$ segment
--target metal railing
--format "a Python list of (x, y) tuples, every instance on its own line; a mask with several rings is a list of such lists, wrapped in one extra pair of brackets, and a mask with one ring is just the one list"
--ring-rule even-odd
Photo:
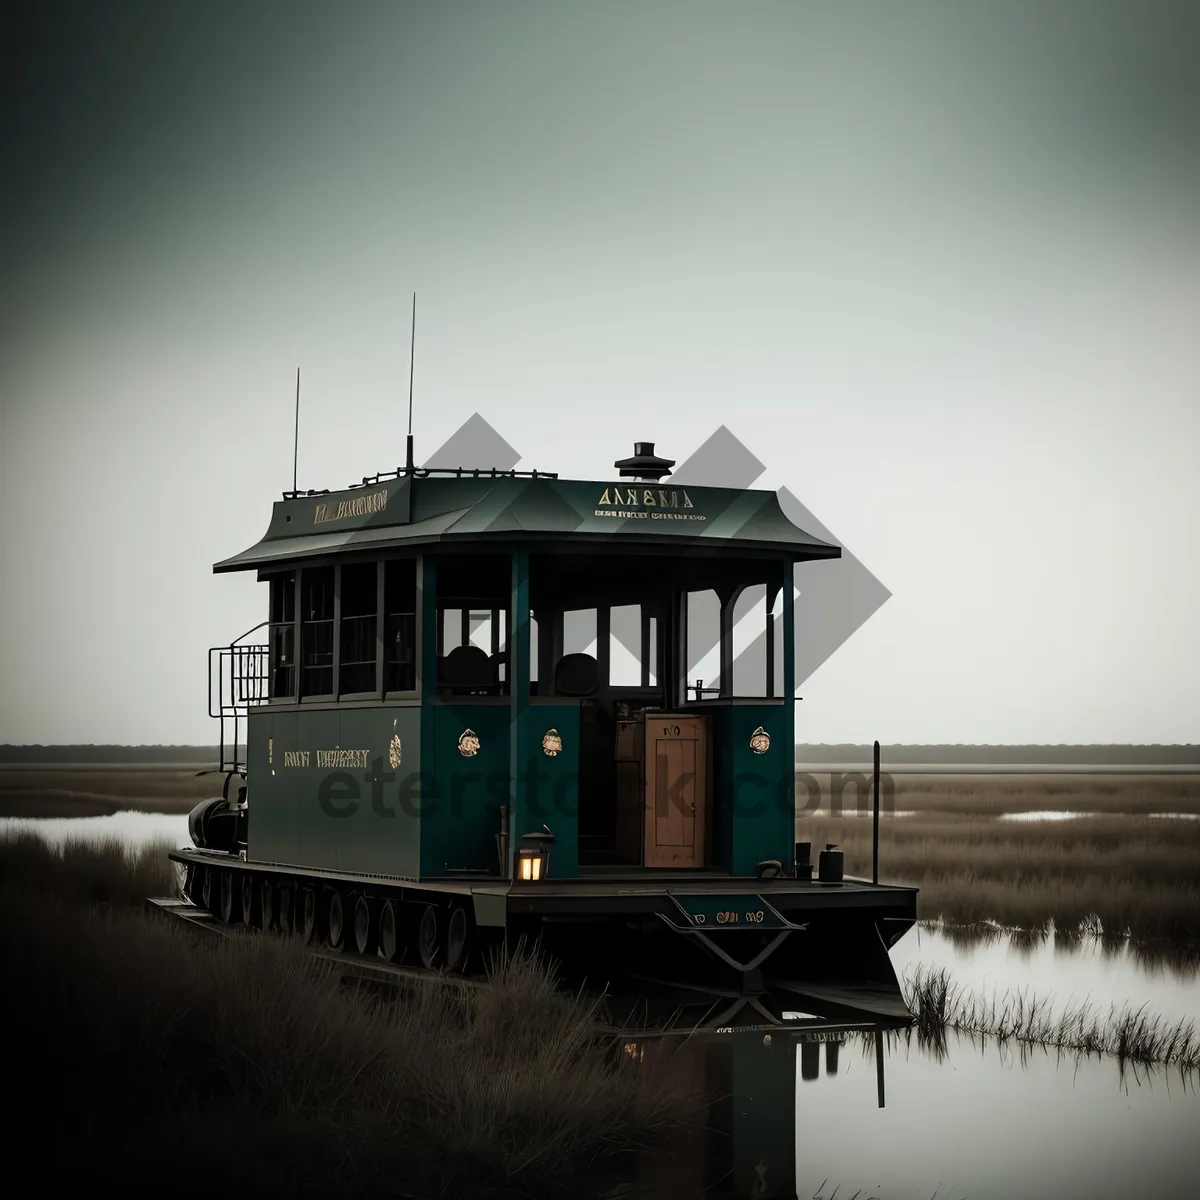
[[(425, 478), (436, 475), (460, 478), (509, 478), (558, 479), (558, 472), (508, 470), (496, 468), (402, 468), (389, 472), (385, 472), (362, 478), (361, 482), (348, 485), (345, 490), (352, 490), (375, 485), (387, 479), (410, 478)], [(329, 489), (310, 490), (286, 491), (282, 493), (284, 500), (331, 494)]]
[(245, 774), (245, 725), (250, 707), (268, 702), (269, 694), (269, 645), (259, 643), (249, 643), (245, 640), (270, 623), (264, 620), (226, 646), (210, 648), (209, 653), (209, 717), (220, 720), (220, 772)]

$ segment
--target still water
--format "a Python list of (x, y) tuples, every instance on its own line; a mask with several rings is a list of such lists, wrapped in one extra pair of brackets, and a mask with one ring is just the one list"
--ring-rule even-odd
[(87, 817), (37, 818), (0, 817), (0, 836), (10, 836), (27, 832), (37, 833), (53, 845), (60, 846), (67, 841), (82, 840), (106, 841), (110, 839), (121, 840), (130, 851), (163, 840), (180, 847), (191, 845), (187, 815), (166, 814), (149, 812), (122, 811), (111, 814)]
[(1025, 1055), (953, 1036), (940, 1048), (923, 1046), (909, 1033), (839, 1031), (827, 1025), (805, 1033), (746, 1033), (696, 1038), (679, 1048), (645, 1042), (643, 1067), (674, 1054), (666, 1068), (713, 1097), (704, 1126), (688, 1133), (671, 1151), (638, 1164), (621, 1186), (604, 1193), (611, 1198), (757, 1197), (763, 1200), (797, 1197), (896, 1200), (1008, 1200), (1024, 1198), (1113, 1200), (1154, 1194), (1193, 1195), (1196, 1172), (1200, 1170), (1200, 1101), (1194, 1081), (1168, 1071), (1123, 1074), (1112, 1060), (1061, 1058), (1038, 1051)]

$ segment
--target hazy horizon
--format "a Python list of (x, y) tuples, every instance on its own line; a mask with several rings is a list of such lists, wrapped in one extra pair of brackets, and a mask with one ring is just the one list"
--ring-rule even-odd
[(211, 565), (257, 541), (291, 476), (294, 370), (303, 368), (299, 485), (337, 488), (404, 460), (410, 296), (418, 292), (414, 430), (421, 462), (477, 411), (535, 468), (599, 479), (641, 439), (681, 462), (723, 424), (765, 464), (757, 487), (788, 488), (893, 595), (800, 689), (796, 736), (802, 744), (1193, 744), (1200, 741), (1200, 102), (1196, 6), (1162, 3), (904, 5), (360, 4), (352, 14), (307, 4), (40, 6), (10, 17), (0, 128), (9, 168), (0, 227), (0, 499), (4, 502), (0, 738), (11, 743), (208, 744), (217, 734), (206, 714), (206, 654), (265, 617), (265, 588), (245, 576), (212, 576)]

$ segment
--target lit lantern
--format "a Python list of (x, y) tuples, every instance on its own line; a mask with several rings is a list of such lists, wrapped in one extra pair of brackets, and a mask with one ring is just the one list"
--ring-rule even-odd
[(530, 882), (545, 879), (548, 875), (550, 851), (555, 839), (553, 834), (544, 825), (542, 832), (523, 835), (517, 857), (517, 879), (521, 882)]

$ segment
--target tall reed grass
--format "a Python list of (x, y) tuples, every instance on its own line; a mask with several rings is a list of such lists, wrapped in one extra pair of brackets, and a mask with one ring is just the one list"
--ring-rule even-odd
[[(1098, 920), (1105, 932), (1186, 942), (1200, 941), (1200, 822), (1157, 820), (1144, 816), (1107, 816), (1050, 823), (1005, 822), (990, 816), (956, 816), (933, 811), (883, 820), (880, 839), (880, 880), (919, 888), (919, 917), (965, 924), (992, 919), (1010, 927), (1043, 928), (1053, 921), (1062, 930)], [(844, 851), (846, 873), (869, 877), (872, 869), (872, 822), (852, 813), (839, 818), (809, 817), (797, 821), (797, 838), (819, 845), (833, 841)]]
[(22, 1102), (10, 1119), (9, 1136), (50, 1145), (39, 1161), (39, 1181), (49, 1189), (84, 1185), (102, 1175), (121, 1180), (124, 1190), (351, 1195), (543, 1195), (605, 1170), (616, 1154), (643, 1150), (691, 1119), (698, 1103), (663, 1075), (639, 1069), (598, 1036), (598, 1007), (560, 992), (548, 964), (525, 952), (497, 964), (490, 989), (423, 985), (401, 994), (347, 986), (333, 967), (315, 960), (298, 943), (274, 937), (203, 938), (138, 911), (146, 895), (163, 892), (173, 874), (153, 850), (130, 856), (113, 846), (68, 845), (60, 853), (31, 838), (0, 840), (0, 940), (8, 981), (0, 1000), (6, 1030), (20, 1031), (22, 1072), (9, 1080)]
[(986, 999), (955, 984), (945, 969), (918, 965), (903, 981), (906, 999), (914, 1016), (918, 1037), (929, 1046), (944, 1048), (946, 1032), (952, 1030), (989, 1037), (1003, 1044), (1008, 1041), (1088, 1054), (1115, 1056), (1120, 1063), (1175, 1066), (1185, 1071), (1200, 1070), (1200, 1041), (1194, 1020), (1182, 1019), (1172, 1024), (1140, 1008), (1112, 1006), (1106, 1014), (1086, 1004), (1056, 1012), (1051, 998), (1031, 996), (1027, 991), (1006, 991), (1002, 996)]

